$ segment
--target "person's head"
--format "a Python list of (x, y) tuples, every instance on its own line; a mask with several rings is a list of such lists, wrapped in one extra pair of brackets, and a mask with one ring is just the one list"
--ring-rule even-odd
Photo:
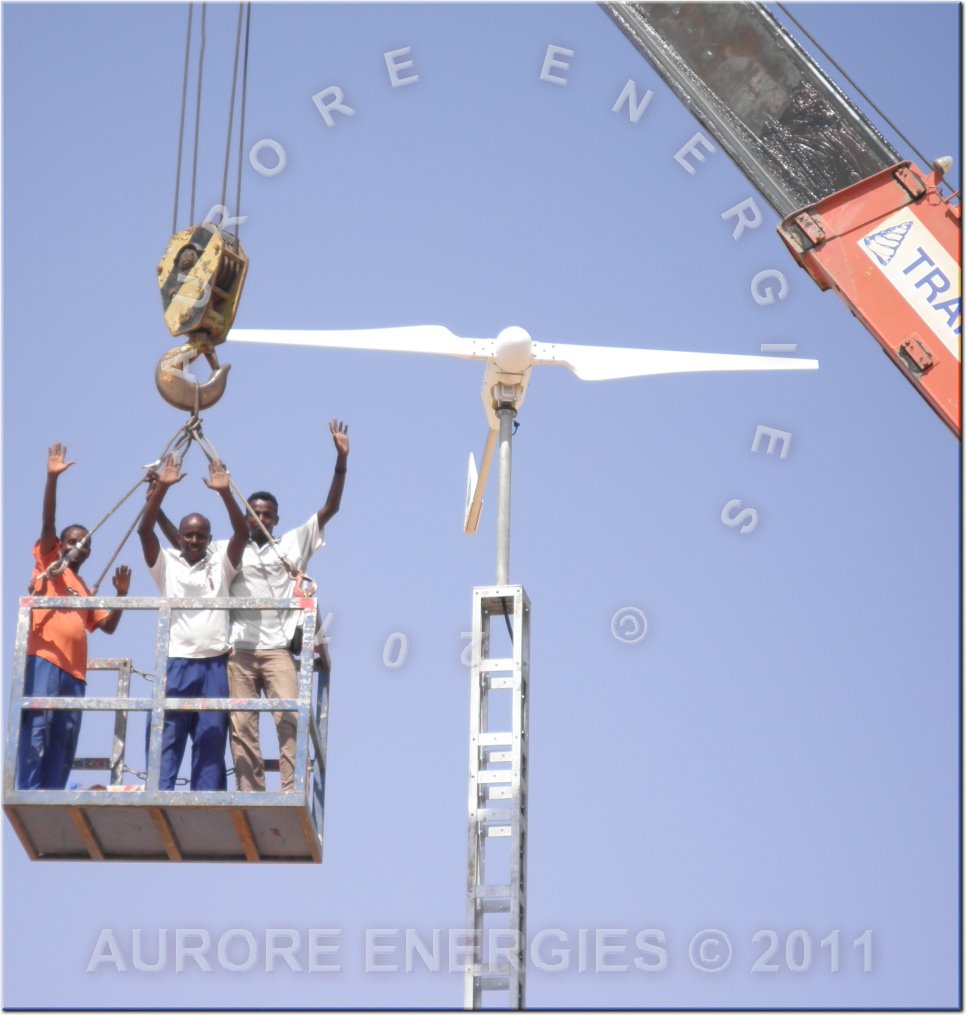
[(182, 557), (189, 563), (193, 564), (203, 559), (211, 539), (211, 529), (209, 520), (203, 515), (195, 513), (187, 515), (181, 520), (178, 530), (179, 542)]
[(278, 501), (274, 495), (266, 491), (256, 491), (248, 499), (251, 509), (248, 520), (251, 537), (256, 544), (263, 545), (267, 539), (255, 519), (257, 518), (271, 534), (279, 520), (278, 513)]
[(78, 524), (71, 524), (63, 529), (60, 534), (62, 553), (69, 551), (75, 547), (79, 547), (69, 565), (76, 573), (89, 556), (91, 551), (91, 543), (89, 539), (83, 542), (89, 531), (85, 526)]

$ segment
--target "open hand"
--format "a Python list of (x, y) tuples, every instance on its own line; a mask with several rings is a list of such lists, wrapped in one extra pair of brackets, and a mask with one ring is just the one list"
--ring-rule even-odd
[(62, 445), (59, 442), (48, 448), (47, 474), (57, 476), (62, 473), (76, 463), (73, 461), (65, 461), (67, 454), (67, 445)]
[(220, 492), (229, 490), (229, 474), (224, 464), (218, 460), (214, 460), (209, 463), (209, 471), (210, 479), (204, 479), (205, 484), (210, 489)]
[(158, 482), (163, 487), (170, 487), (185, 477), (180, 473), (181, 464), (174, 455), (169, 455), (164, 464), (158, 476)]
[(349, 451), (348, 423), (334, 419), (330, 421), (329, 426), (337, 452), (341, 455), (347, 455)]
[(130, 587), (131, 575), (131, 571), (129, 567), (125, 565), (119, 565), (116, 569), (112, 578), (112, 582), (116, 591), (119, 596), (126, 596)]

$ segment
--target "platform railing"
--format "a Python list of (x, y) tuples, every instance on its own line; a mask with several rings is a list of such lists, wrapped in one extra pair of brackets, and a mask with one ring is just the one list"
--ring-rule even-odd
[[(89, 671), (114, 670), (118, 671), (116, 696), (60, 697), (27, 696), (24, 692), (30, 618), (32, 610), (78, 609), (78, 598), (26, 596), (20, 599), (4, 754), (3, 807), (29, 852), (22, 819), (28, 807), (92, 808), (110, 806), (161, 808), (229, 808), (244, 848), (244, 859), (265, 859), (240, 815), (258, 808), (302, 807), (309, 822), (303, 821), (313, 860), (321, 859), (327, 737), (329, 670), (327, 654), (323, 643), (320, 664), (316, 665), (315, 641), (317, 610), (315, 598), (267, 599), (236, 597), (205, 598), (93, 597), (84, 599), (84, 609), (139, 611), (158, 611), (153, 690), (150, 696), (130, 695), (132, 664), (128, 659), (89, 660)], [(198, 609), (300, 611), (303, 628), (302, 650), (298, 658), (298, 697), (289, 699), (241, 698), (185, 698), (167, 696), (168, 644), (173, 611)], [(160, 790), (159, 785), (164, 714), (171, 711), (292, 712), (296, 719), (296, 748), (293, 792)], [(149, 722), (145, 785), (134, 792), (106, 792), (102, 789), (26, 790), (16, 786), (22, 712), (31, 709), (64, 709), (83, 712), (113, 712), (115, 716), (111, 757), (75, 759), (74, 770), (109, 770), (109, 789), (123, 785), (129, 712), (146, 712)], [(181, 859), (177, 845), (167, 833), (168, 858)], [(277, 762), (268, 759), (265, 770), (277, 770)]]

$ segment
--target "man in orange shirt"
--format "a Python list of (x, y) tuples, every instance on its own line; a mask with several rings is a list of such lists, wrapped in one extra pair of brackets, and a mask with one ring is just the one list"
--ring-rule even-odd
[[(87, 657), (87, 632), (99, 629), (112, 634), (118, 625), (122, 610), (33, 610), (28, 641), (24, 694), (30, 696), (53, 697), (84, 697), (86, 687)], [(32, 595), (90, 597), (90, 591), (77, 573), (91, 551), (87, 528), (71, 524), (57, 537), (55, 521), (57, 478), (75, 463), (65, 461), (67, 448), (58, 443), (48, 450), (47, 478), (43, 502), (41, 535), (33, 550), (35, 562), (31, 583)], [(17, 789), (65, 789), (76, 752), (82, 711), (62, 710), (24, 710), (21, 721), (17, 776)], [(130, 585), (130, 568), (121, 564), (112, 577), (117, 596), (126, 596)], [(63, 552), (67, 565), (58, 576), (48, 572), (60, 561)]]

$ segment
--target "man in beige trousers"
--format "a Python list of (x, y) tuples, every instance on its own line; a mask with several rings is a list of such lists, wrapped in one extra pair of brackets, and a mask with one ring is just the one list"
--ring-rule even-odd
[[(349, 448), (348, 426), (334, 419), (329, 424), (337, 454), (334, 473), (325, 504), (302, 525), (271, 541), (256, 520), (249, 515), (250, 539), (244, 551), (240, 567), (231, 584), (231, 596), (263, 598), (293, 598), (295, 583), (278, 556), (282, 553), (300, 571), (305, 569), (311, 556), (325, 544), (324, 528), (339, 510), (346, 477)], [(228, 682), (230, 697), (298, 698), (297, 670), (290, 646), (300, 619), (296, 611), (232, 610), (231, 653), (228, 663)], [(264, 767), (259, 741), (259, 712), (231, 712), (230, 745), (238, 790), (265, 791)], [(293, 791), (296, 732), (296, 713), (273, 712), (279, 743), (281, 785), (284, 792)], [(271, 535), (279, 520), (277, 498), (266, 491), (255, 492), (248, 499), (252, 512)]]

